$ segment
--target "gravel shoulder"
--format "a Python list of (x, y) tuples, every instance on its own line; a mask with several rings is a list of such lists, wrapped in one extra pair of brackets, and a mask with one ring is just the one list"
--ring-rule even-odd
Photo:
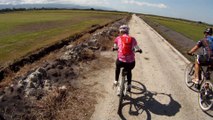
[(196, 43), (196, 42), (179, 33), (174, 31), (167, 27), (163, 26), (162, 25), (155, 22), (151, 21), (144, 16), (142, 16), (144, 15), (140, 16), (144, 21), (154, 29), (160, 34), (173, 46), (182, 54), (188, 59), (191, 61), (194, 61), (192, 57), (191, 57), (186, 54), (188, 50), (189, 51)]

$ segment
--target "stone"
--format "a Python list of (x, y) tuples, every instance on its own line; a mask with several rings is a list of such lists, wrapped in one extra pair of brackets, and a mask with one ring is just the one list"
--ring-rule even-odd
[(36, 73), (41, 73), (43, 75), (41, 76), (46, 76), (46, 70), (42, 67), (38, 68), (36, 71), (38, 72)]
[(24, 90), (24, 88), (22, 87), (18, 87), (20, 88), (17, 88), (16, 92), (17, 90), (17, 93), (21, 94)]
[(71, 44), (66, 47), (67, 50), (71, 50), (74, 46)]
[(31, 76), (30, 74), (26, 80), (27, 81), (28, 81), (31, 82), (29, 81), (36, 82), (37, 81), (37, 77), (36, 74), (31, 74)]
[(63, 90), (61, 91), (66, 90), (67, 90), (67, 87), (64, 85), (58, 88), (60, 89), (58, 90)]
[(13, 87), (8, 86), (7, 88), (6, 86), (4, 90), (5, 94), (11, 94), (11, 91), (12, 93), (14, 89), (13, 88)]
[(61, 65), (58, 65), (57, 67), (58, 69), (62, 69), (65, 68)]
[(7, 101), (6, 100), (6, 96), (5, 95), (1, 95), (0, 97), (0, 101), (3, 102)]
[(26, 89), (25, 92), (25, 97), (34, 96), (36, 96), (37, 93), (35, 89), (33, 88), (28, 88), (30, 89)]
[(0, 90), (0, 96), (4, 95), (5, 93), (6, 92), (2, 90), (1, 92)]
[(27, 89), (32, 88), (36, 88), (33, 82), (29, 82), (26, 87)]
[(21, 100), (22, 100), (22, 97), (20, 95), (16, 95), (12, 97), (14, 98), (12, 99)]
[(44, 80), (44, 86), (51, 86), (51, 84), (50, 80)]

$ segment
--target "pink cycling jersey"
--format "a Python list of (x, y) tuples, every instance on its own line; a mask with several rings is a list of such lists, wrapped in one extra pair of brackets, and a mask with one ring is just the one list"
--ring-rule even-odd
[[(118, 57), (119, 61), (126, 62), (130, 63), (131, 62), (135, 61), (135, 56), (134, 52), (130, 52), (132, 53), (127, 56), (123, 55), (122, 50), (122, 41), (121, 36), (118, 36), (114, 41), (114, 42), (118, 47)], [(137, 47), (137, 40), (136, 42), (135, 38), (132, 37), (132, 47), (133, 49), (136, 45)], [(121, 35), (125, 37), (125, 36), (129, 36), (127, 34), (123, 34), (125, 35)]]

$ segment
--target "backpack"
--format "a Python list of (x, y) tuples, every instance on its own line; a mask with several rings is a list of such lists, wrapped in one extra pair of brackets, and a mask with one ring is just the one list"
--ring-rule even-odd
[(132, 50), (132, 37), (128, 36), (121, 36), (122, 46), (122, 52), (124, 56), (130, 55), (133, 51)]
[(212, 36), (207, 38), (209, 45), (209, 46), (212, 52), (213, 50), (213, 37)]
[(213, 37), (206, 37), (208, 38), (204, 38), (203, 41), (204, 47), (205, 45), (204, 50), (205, 50), (207, 55), (208, 55), (208, 58), (211, 58), (209, 57), (213, 55)]
[(203, 43), (205, 46), (206, 47), (210, 50), (211, 50), (212, 53), (213, 49), (213, 37), (208, 37), (203, 39)]

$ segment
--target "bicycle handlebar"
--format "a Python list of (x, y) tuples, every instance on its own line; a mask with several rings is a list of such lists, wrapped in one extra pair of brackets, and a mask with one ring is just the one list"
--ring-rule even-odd
[(192, 53), (188, 53), (187, 51), (187, 55), (192, 56), (197, 56), (197, 54)]
[(112, 47), (114, 48), (111, 50), (116, 51), (119, 49), (117, 48)]
[[(141, 54), (143, 51), (140, 49), (133, 52), (137, 52)], [(117, 51), (118, 49), (119, 48), (114, 48), (113, 46), (112, 51)]]
[(134, 52), (137, 52), (141, 54), (143, 52), (142, 49), (137, 50)]

